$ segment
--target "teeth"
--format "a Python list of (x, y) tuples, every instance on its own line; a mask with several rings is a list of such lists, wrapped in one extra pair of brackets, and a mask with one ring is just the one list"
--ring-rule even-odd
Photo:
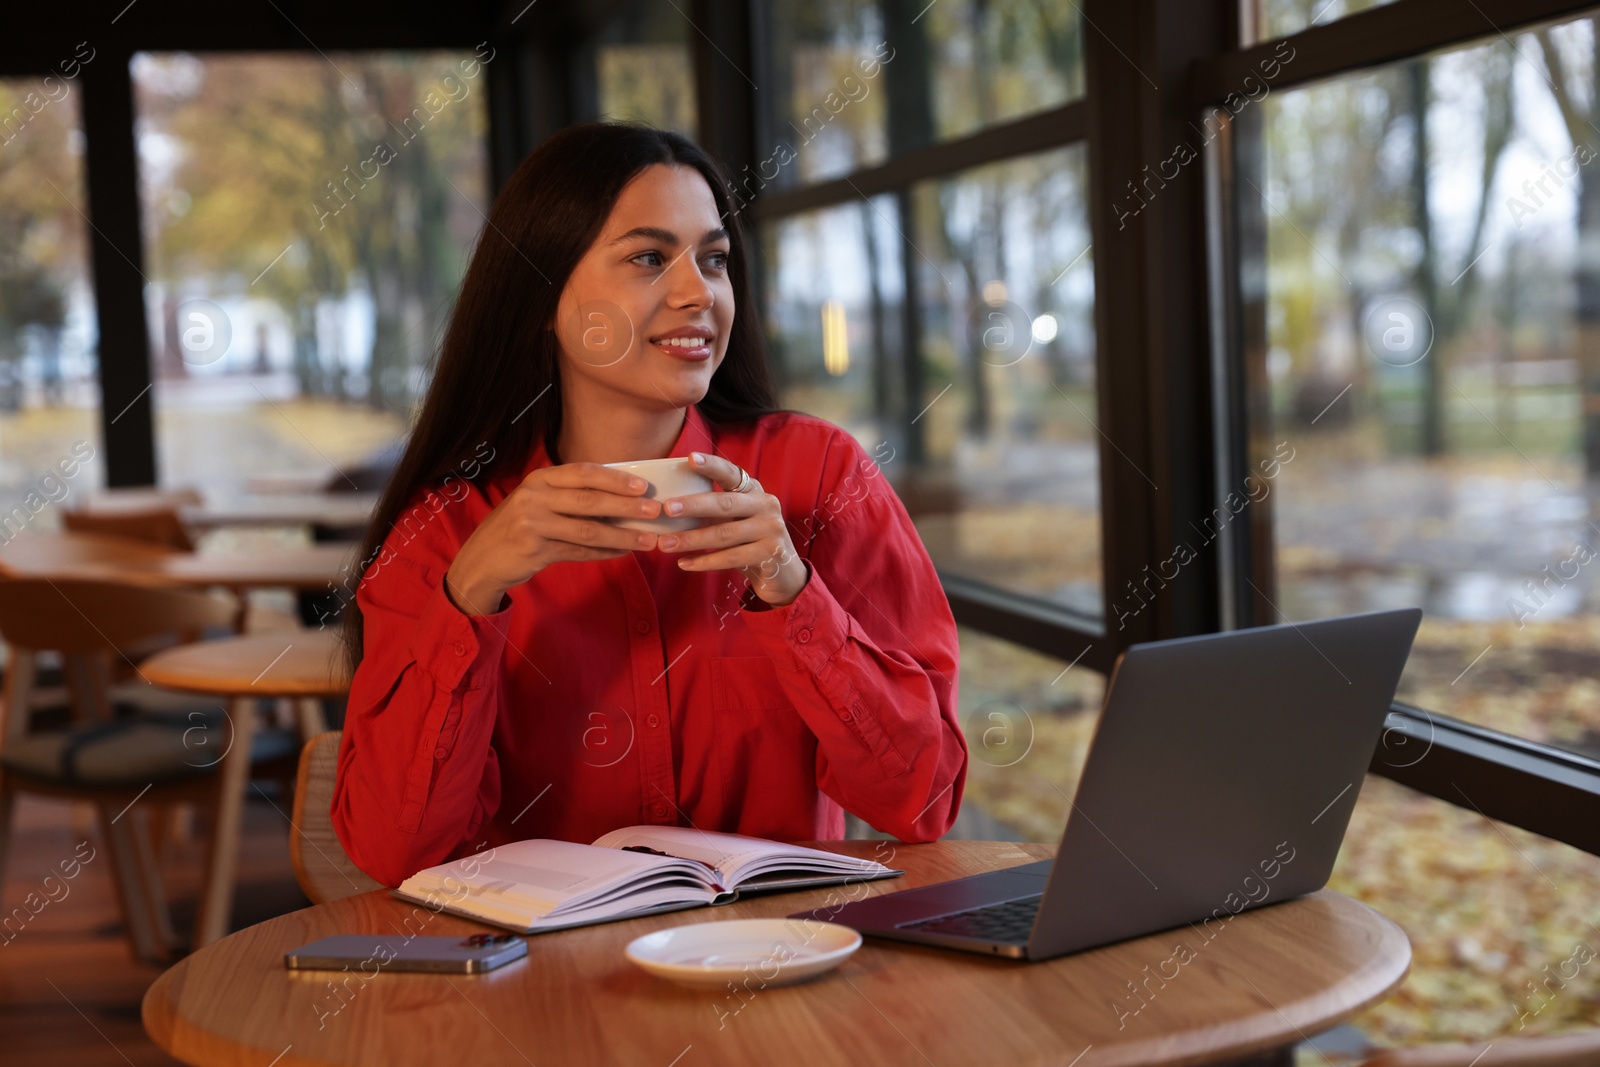
[(710, 339), (678, 337), (659, 340), (655, 343), (677, 346), (678, 347), (697, 347), (711, 343)]

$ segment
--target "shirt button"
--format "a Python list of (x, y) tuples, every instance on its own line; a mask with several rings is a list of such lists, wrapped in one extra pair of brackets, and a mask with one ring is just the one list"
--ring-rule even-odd
[(438, 747), (434, 753), (436, 760), (442, 760), (446, 758), (447, 752), (444, 747)]
[(810, 641), (813, 632), (808, 628), (802, 628), (797, 633), (796, 638), (798, 642), (804, 644)]
[(454, 651), (456, 655), (461, 656), (466, 655), (466, 646), (461, 642), (456, 642), (454, 645)]
[(667, 809), (665, 805), (658, 802), (653, 807), (653, 813), (656, 818), (665, 818), (667, 813)]
[(635, 625), (636, 632), (641, 635), (648, 634), (651, 630), (651, 624), (648, 620), (640, 619)]
[(848, 722), (852, 720), (853, 716), (852, 712), (848, 709), (843, 709), (838, 712), (839, 720)]
[(649, 726), (653, 728), (659, 726), (659, 720), (657, 714), (650, 714), (647, 720)]

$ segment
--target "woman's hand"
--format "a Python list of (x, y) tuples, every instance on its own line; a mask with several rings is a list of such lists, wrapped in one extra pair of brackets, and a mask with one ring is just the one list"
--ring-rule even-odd
[(446, 575), (446, 592), (464, 614), (479, 615), (497, 612), (507, 589), (523, 583), (551, 563), (609, 559), (655, 547), (658, 534), (616, 527), (595, 519), (599, 517), (659, 518), (661, 503), (641, 498), (649, 483), (622, 470), (584, 462), (544, 467), (530, 473), (477, 527), (462, 546)]
[(688, 571), (741, 570), (759, 599), (777, 608), (793, 602), (805, 586), (810, 573), (793, 548), (778, 498), (767, 493), (752, 477), (747, 493), (732, 492), (741, 480), (741, 469), (726, 458), (691, 452), (691, 467), (708, 476), (725, 491), (695, 494), (663, 500), (663, 515), (702, 517), (709, 522), (698, 529), (659, 536), (657, 546), (664, 552), (701, 552), (681, 559), (678, 566)]

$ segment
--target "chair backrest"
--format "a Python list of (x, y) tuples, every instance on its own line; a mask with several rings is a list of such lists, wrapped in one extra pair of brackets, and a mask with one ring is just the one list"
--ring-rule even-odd
[(63, 525), (68, 531), (106, 534), (174, 548), (184, 551), (194, 551), (195, 545), (174, 506), (156, 506), (142, 509), (120, 509), (113, 511), (66, 510), (62, 512)]
[(304, 745), (300, 758), (292, 818), (294, 830), (290, 838), (291, 863), (301, 889), (313, 903), (322, 903), (385, 887), (358, 868), (344, 851), (332, 825), (331, 808), (342, 731), (328, 731), (314, 736)]
[(232, 626), (237, 608), (232, 599), (196, 590), (81, 579), (0, 578), (0, 635), (12, 648), (76, 653), (119, 652), (126, 648), (153, 637), (171, 634), (193, 634), (213, 626)]
[(1365, 1061), (1362, 1067), (1517, 1067), (1589, 1067), (1600, 1062), (1600, 1030), (1590, 1030), (1540, 1037), (1497, 1038), (1490, 1042), (1471, 1044), (1430, 1045), (1407, 1048), (1388, 1049)]

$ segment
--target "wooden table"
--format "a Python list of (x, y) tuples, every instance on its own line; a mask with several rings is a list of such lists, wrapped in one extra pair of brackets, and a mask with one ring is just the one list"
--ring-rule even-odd
[[(698, 909), (531, 937), (529, 957), (481, 976), (289, 972), (281, 964), (284, 951), (334, 933), (395, 933), (409, 917), (412, 933), (460, 936), (483, 928), (376, 891), (305, 909), (238, 932), (180, 962), (154, 982), (143, 1002), (143, 1023), (156, 1044), (187, 1063), (220, 1067), (484, 1064), (637, 1064), (645, 1067), (794, 1064), (1077, 1065), (1179, 1065), (1227, 1062), (1270, 1054), (1348, 1018), (1398, 987), (1409, 967), (1410, 947), (1400, 928), (1363, 905), (1331, 891), (1241, 914), (1210, 942), (1190, 927), (1033, 965), (870, 938), (842, 967), (798, 986), (762, 988), (755, 973), (735, 991), (689, 989), (649, 976), (622, 957), (626, 942), (649, 931), (713, 919), (777, 917), (839, 901), (844, 890), (834, 888), (758, 897), (711, 911)], [(849, 887), (855, 896), (891, 891), (1053, 856), (1054, 846), (956, 841), (917, 845), (852, 841), (816, 843), (833, 851), (875, 858), (906, 870), (906, 877)], [(1194, 958), (1153, 979), (1180, 940), (1194, 947)], [(1151, 990), (1135, 1013), (1130, 983)]]
[(188, 644), (158, 652), (140, 665), (141, 675), (154, 685), (186, 692), (231, 696), (311, 698), (340, 696), (348, 691), (349, 678), (338, 630), (308, 630), (273, 632)]
[(285, 588), (297, 590), (323, 590), (339, 584), (346, 576), (346, 567), (353, 559), (358, 546), (347, 542), (331, 542), (303, 547), (266, 549), (252, 552), (200, 553), (164, 557), (143, 567), (125, 567), (123, 577), (197, 586), (222, 586), (238, 591), (254, 588)]
[(105, 577), (107, 570), (147, 570), (160, 566), (164, 560), (187, 555), (177, 548), (108, 535), (84, 532), (52, 532), (25, 533), (0, 545), (0, 575), (12, 577)]
[(78, 532), (52, 532), (19, 537), (0, 547), (0, 575), (12, 577), (83, 578), (145, 584), (227, 588), (237, 596), (239, 607), (234, 629), (243, 632), (248, 606), (245, 594), (250, 589), (273, 588), (318, 592), (354, 587), (345, 583), (358, 546), (348, 542), (331, 542), (304, 547), (267, 549), (253, 552), (193, 553), (108, 535)]
[(177, 509), (202, 503), (204, 497), (194, 488), (126, 487), (102, 489), (74, 498), (68, 505), (74, 510), (97, 515), (115, 515), (164, 508)]
[(342, 580), (358, 546), (348, 542), (332, 542), (302, 547), (268, 549), (250, 552), (194, 553), (109, 535), (80, 532), (52, 532), (18, 537), (0, 547), (0, 574), (15, 577), (74, 577), (199, 586), (223, 586), (238, 590), (256, 588), (323, 589)]
[(378, 502), (378, 493), (271, 493), (210, 502), (203, 505), (181, 508), (180, 513), (185, 525), (200, 529), (237, 525), (318, 525), (343, 528), (365, 526)]
[(224, 936), (229, 922), (236, 874), (239, 828), (251, 765), (250, 752), (256, 714), (255, 701), (262, 698), (294, 698), (302, 744), (327, 729), (319, 698), (343, 695), (348, 691), (349, 677), (337, 631), (285, 631), (198, 642), (164, 650), (142, 661), (140, 675), (155, 686), (230, 699), (233, 737), (219, 769), (222, 778), (217, 811), (217, 853), (212, 859), (202, 897), (197, 943), (205, 946)]

